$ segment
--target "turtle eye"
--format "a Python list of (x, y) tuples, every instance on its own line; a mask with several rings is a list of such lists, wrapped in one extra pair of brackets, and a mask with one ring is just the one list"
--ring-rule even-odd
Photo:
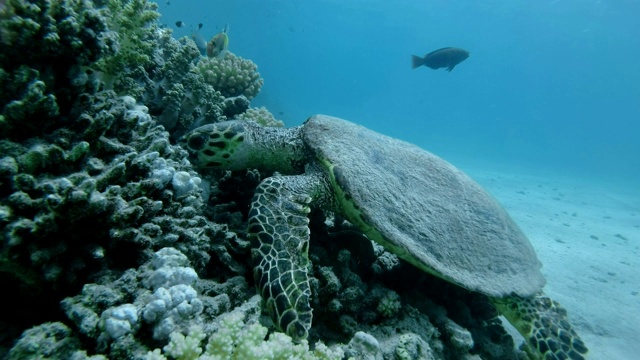
[(205, 142), (205, 136), (203, 135), (196, 135), (198, 136), (193, 136), (188, 139), (187, 144), (190, 149), (198, 151), (199, 150), (204, 146)]

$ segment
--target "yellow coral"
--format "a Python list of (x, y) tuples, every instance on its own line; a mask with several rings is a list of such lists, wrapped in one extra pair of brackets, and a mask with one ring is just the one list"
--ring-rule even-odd
[(244, 313), (234, 312), (224, 316), (220, 324), (220, 329), (210, 337), (203, 354), (200, 345), (205, 336), (199, 327), (192, 328), (187, 337), (177, 332), (171, 334), (169, 344), (164, 347), (164, 355), (157, 349), (147, 354), (146, 360), (161, 360), (166, 359), (165, 355), (180, 360), (259, 360), (291, 359), (312, 360), (324, 360), (341, 359), (344, 354), (341, 348), (330, 348), (322, 343), (318, 343), (313, 351), (309, 350), (308, 342), (304, 340), (298, 344), (293, 343), (291, 337), (281, 333), (273, 333), (266, 339), (268, 331), (265, 327), (257, 323), (249, 325), (244, 325)]
[(199, 61), (197, 65), (198, 72), (204, 77), (206, 83), (212, 86), (226, 97), (233, 97), (242, 95), (246, 97), (250, 100), (258, 94), (263, 84), (263, 80), (257, 70), (257, 65), (251, 61), (240, 57), (230, 52), (226, 52), (225, 57), (208, 58), (204, 58)]
[(256, 122), (264, 126), (280, 127), (284, 127), (284, 122), (280, 120), (275, 119), (271, 112), (269, 112), (264, 106), (259, 108), (248, 108), (245, 112), (241, 114), (236, 117), (237, 120), (251, 120)]

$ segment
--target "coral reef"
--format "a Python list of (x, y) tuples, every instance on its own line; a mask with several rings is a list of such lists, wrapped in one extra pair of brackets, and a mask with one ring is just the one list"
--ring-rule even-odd
[[(202, 270), (209, 261), (216, 239), (224, 240), (227, 236), (223, 227), (212, 223), (199, 214), (204, 204), (197, 185), (201, 181), (181, 158), (182, 150), (169, 144), (167, 133), (129, 99), (116, 98), (111, 92), (95, 96), (95, 101), (70, 124), (80, 132), (74, 133), (65, 128), (20, 142), (1, 139), (3, 169), (0, 190), (3, 195), (0, 206), (3, 210), (2, 250), (0, 257), (1, 281), (16, 287), (13, 299), (16, 310), (29, 305), (24, 300), (47, 292), (47, 296), (36, 311), (24, 311), (33, 316), (53, 310), (64, 294), (74, 290), (108, 270), (129, 268), (147, 257), (145, 251), (171, 244), (188, 254), (198, 269)], [(14, 321), (30, 323), (29, 316), (21, 316)], [(11, 319), (19, 313), (5, 314)]]
[(154, 40), (157, 44), (152, 64), (146, 68), (140, 65), (121, 75), (115, 85), (116, 90), (120, 93), (137, 95), (137, 99), (149, 108), (149, 113), (156, 118), (159, 124), (163, 125), (173, 139), (177, 139), (188, 130), (209, 123), (225, 120), (227, 115), (232, 116), (246, 108), (233, 101), (225, 101), (224, 97), (210, 85), (206, 83), (204, 79), (196, 70), (196, 64), (200, 58), (199, 51), (191, 39), (184, 38), (179, 40), (172, 39), (170, 30), (161, 29), (154, 32)]
[[(128, 11), (142, 6), (139, 0), (121, 10), (117, 7), (111, 9), (114, 19), (126, 19), (121, 21), (113, 20), (111, 25), (125, 30), (131, 41), (125, 41), (128, 45), (114, 56), (105, 56), (100, 64), (105, 79), (118, 94), (132, 95), (147, 106), (151, 115), (157, 116), (157, 121), (169, 131), (174, 139), (179, 137), (189, 129), (211, 122), (224, 120), (225, 106), (223, 102), (224, 98), (197, 73), (195, 65), (200, 58), (200, 53), (193, 41), (186, 38), (175, 40), (169, 29), (159, 29), (155, 23), (141, 24), (137, 27), (128, 23)], [(149, 8), (148, 12), (158, 14)], [(155, 6), (147, 6), (155, 10)], [(154, 18), (150, 14), (146, 18)], [(122, 26), (121, 22), (125, 22), (126, 26)], [(144, 34), (138, 33), (144, 30)]]
[[(169, 135), (135, 99), (104, 90), (101, 79), (92, 68), (102, 59), (113, 55), (112, 49), (127, 38), (125, 33), (114, 36), (101, 12), (106, 10), (86, 1), (9, 1), (1, 11), (0, 33), (7, 50), (0, 55), (0, 194), (0, 241), (0, 282), (13, 291), (8, 304), (16, 311), (5, 312), (0, 320), (4, 324), (5, 334), (20, 332), (23, 328), (54, 317), (60, 300), (102, 275), (136, 266), (148, 258), (148, 251), (170, 244), (189, 255), (196, 269), (202, 272), (213, 254), (223, 252), (221, 263), (234, 262), (214, 239), (225, 241), (231, 236), (222, 225), (211, 223), (201, 215), (207, 188), (185, 159), (186, 155), (180, 148), (170, 144)], [(28, 306), (38, 296), (39, 307), (32, 309)], [(125, 309), (119, 309), (115, 315), (126, 313)]]
[[(189, 130), (205, 124), (224, 120), (243, 112), (248, 106), (248, 102), (228, 100), (221, 93), (213, 84), (207, 83), (198, 70), (197, 64), (203, 60), (196, 45), (191, 38), (173, 39), (171, 29), (160, 28), (156, 22), (160, 15), (157, 11), (157, 4), (144, 0), (105, 0), (106, 5), (101, 9), (107, 20), (107, 26), (118, 34), (119, 42), (117, 52), (104, 56), (97, 61), (94, 67), (108, 89), (113, 89), (117, 94), (132, 96), (147, 106), (151, 115), (169, 132), (172, 139), (176, 139)], [(259, 91), (258, 87), (252, 97)], [(262, 80), (254, 79), (256, 83)]]
[(5, 310), (0, 317), (0, 358), (136, 359), (259, 358), (288, 356), (297, 358), (414, 359), (525, 359), (483, 298), (423, 274), (355, 231), (351, 225), (319, 210), (311, 213), (312, 240), (310, 249), (314, 316), (309, 342), (295, 343), (279, 332), (265, 314), (254, 287), (246, 229), (250, 198), (263, 175), (256, 170), (208, 175), (196, 173), (175, 140), (192, 127), (232, 118), (253, 120), (271, 126), (283, 126), (266, 108), (250, 108), (250, 101), (263, 86), (255, 64), (230, 53), (219, 59), (203, 59), (190, 39), (175, 40), (169, 30), (158, 27), (156, 5), (145, 0), (7, 0), (0, 9), (0, 164), (0, 284), (6, 292)]

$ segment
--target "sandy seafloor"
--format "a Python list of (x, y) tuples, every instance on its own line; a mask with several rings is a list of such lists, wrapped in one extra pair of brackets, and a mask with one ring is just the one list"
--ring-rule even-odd
[(589, 359), (615, 360), (640, 359), (640, 186), (602, 182), (595, 182), (588, 178), (557, 176), (550, 172), (546, 173), (508, 169), (488, 170), (488, 166), (476, 167), (462, 167), (498, 199), (524, 231), (534, 246), (543, 265), (542, 270), (548, 282), (544, 291), (567, 308), (570, 319), (589, 348)]

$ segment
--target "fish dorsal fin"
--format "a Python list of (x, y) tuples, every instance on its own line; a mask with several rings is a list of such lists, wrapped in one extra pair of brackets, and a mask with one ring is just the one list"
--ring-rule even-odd
[(452, 49), (452, 47), (445, 47), (443, 48), (442, 48), (435, 50), (431, 52), (424, 56), (427, 57), (435, 53), (450, 49)]

